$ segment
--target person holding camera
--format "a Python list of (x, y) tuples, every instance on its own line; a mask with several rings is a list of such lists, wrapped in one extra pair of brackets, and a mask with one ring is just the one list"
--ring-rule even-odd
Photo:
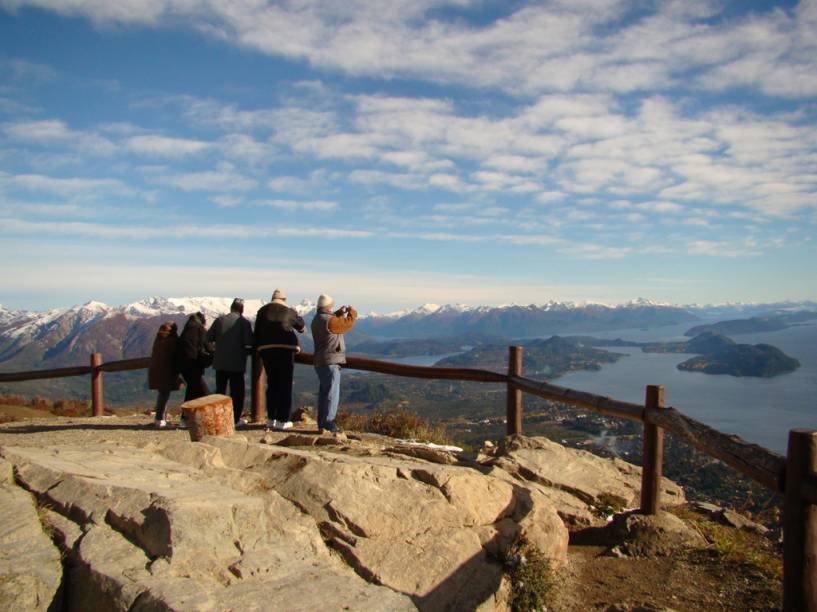
[(351, 305), (345, 305), (333, 312), (334, 300), (329, 295), (321, 294), (318, 299), (317, 312), (311, 324), (311, 328), (314, 344), (314, 365), (319, 382), (317, 414), (319, 428), (333, 433), (338, 431), (335, 421), (340, 397), (340, 365), (346, 363), (344, 334), (353, 328), (357, 317), (357, 312)]

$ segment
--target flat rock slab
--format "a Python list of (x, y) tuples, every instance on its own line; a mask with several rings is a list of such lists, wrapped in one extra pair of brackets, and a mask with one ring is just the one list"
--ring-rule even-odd
[(30, 494), (16, 486), (9, 478), (11, 465), (0, 459), (0, 467), (5, 475), (0, 485), (0, 514), (3, 518), (0, 524), (0, 610), (40, 610), (59, 609), (62, 572), (60, 552), (44, 532), (34, 500)]
[[(317, 593), (332, 593), (331, 599), (341, 609), (343, 601), (354, 602), (355, 610), (415, 609), (411, 599), (395, 591), (366, 582), (328, 552), (315, 523), (277, 493), (260, 486), (258, 479), (223, 467), (212, 447), (207, 458), (196, 450), (202, 444), (180, 443), (182, 463), (143, 449), (102, 444), (92, 449), (68, 446), (3, 448), (4, 457), (14, 465), (18, 480), (75, 527), (73, 534), (63, 534), (62, 540), (75, 542), (69, 551), (71, 581), (84, 587), (69, 589), (69, 609), (226, 609), (241, 603), (242, 608), (259, 609), (298, 607), (295, 602), (311, 601), (317, 606)], [(312, 597), (306, 597), (300, 586), (304, 580), (310, 582)], [(42, 530), (29, 500), (37, 529)], [(48, 541), (58, 562), (60, 555)], [(63, 523), (55, 528), (69, 530)]]
[[(571, 505), (579, 512), (562, 518), (572, 518), (576, 523), (588, 522), (587, 509), (599, 506), (606, 506), (611, 499), (618, 501), (622, 508), (633, 508), (639, 503), (641, 480), (641, 468), (619, 459), (605, 459), (586, 451), (571, 449), (542, 437), (530, 438), (519, 435), (501, 441), (499, 447), (487, 463), (521, 479), (539, 484), (552, 491), (542, 491), (550, 497), (554, 490), (561, 491), (584, 503), (577, 506), (574, 501), (562, 507), (569, 511)], [(664, 477), (661, 489), (661, 503), (667, 505), (677, 505), (685, 502), (683, 489)]]

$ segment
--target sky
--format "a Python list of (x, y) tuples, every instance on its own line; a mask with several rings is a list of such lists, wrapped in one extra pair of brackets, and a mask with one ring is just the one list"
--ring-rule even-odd
[(9, 308), (42, 309), (98, 300), (118, 306), (150, 296), (218, 295), (266, 298), (279, 286), (295, 301), (328, 293), (365, 311), (385, 311), (429, 302), (486, 305), (564, 301), (618, 303), (639, 297), (678, 304), (817, 299), (817, 1), (437, 0), (288, 0), (0, 0), (0, 303)]

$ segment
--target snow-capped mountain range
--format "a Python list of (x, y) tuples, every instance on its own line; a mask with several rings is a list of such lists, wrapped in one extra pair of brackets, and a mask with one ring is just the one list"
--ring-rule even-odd
[[(382, 338), (428, 338), (488, 335), (512, 338), (544, 336), (557, 334), (646, 327), (698, 322), (702, 319), (741, 317), (802, 309), (817, 310), (816, 302), (784, 302), (772, 304), (727, 304), (711, 306), (663, 304), (640, 298), (623, 304), (613, 305), (551, 301), (544, 304), (485, 306), (427, 304), (382, 315), (375, 313), (363, 316), (346, 339), (351, 347), (358, 341)], [(0, 308), (0, 368), (8, 370), (35, 367), (54, 367), (84, 363), (91, 352), (101, 352), (105, 361), (149, 355), (155, 330), (161, 322), (171, 318), (181, 325), (190, 314), (203, 311), (209, 322), (229, 311), (232, 297), (151, 297), (122, 306), (111, 306), (91, 300), (83, 305), (40, 312)], [(305, 300), (293, 306), (308, 322), (315, 310), (315, 303)], [(245, 312), (250, 320), (265, 301), (258, 299), (246, 299)]]

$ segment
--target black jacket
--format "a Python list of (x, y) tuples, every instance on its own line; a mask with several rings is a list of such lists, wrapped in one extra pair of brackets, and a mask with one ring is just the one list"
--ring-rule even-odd
[(274, 303), (268, 303), (259, 310), (256, 316), (254, 334), (256, 347), (271, 344), (282, 344), (298, 346), (299, 344), (295, 331), (302, 333), (305, 328), (304, 320), (295, 310), (282, 304)]
[(210, 352), (206, 340), (206, 330), (202, 324), (192, 316), (186, 324), (178, 342), (176, 354), (176, 360), (177, 368), (181, 369), (185, 367), (188, 368), (194, 364), (203, 366), (203, 356)]

